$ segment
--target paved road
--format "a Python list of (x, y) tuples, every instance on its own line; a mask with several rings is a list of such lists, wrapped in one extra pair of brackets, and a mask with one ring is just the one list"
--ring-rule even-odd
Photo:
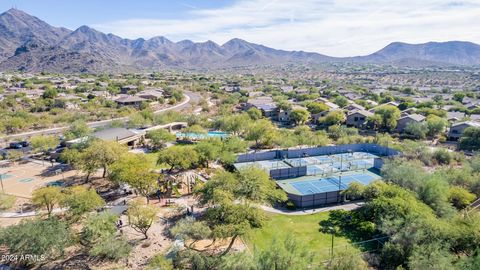
[(361, 207), (365, 204), (362, 200), (357, 202), (347, 203), (343, 204), (326, 207), (320, 207), (311, 209), (303, 210), (296, 210), (278, 209), (262, 205), (263, 206), (260, 206), (263, 210), (271, 213), (289, 215), (307, 215), (316, 213), (329, 211), (334, 210), (340, 210), (340, 209), (349, 211), (354, 210)]
[[(172, 110), (179, 111), (187, 109), (192, 108), (197, 104), (201, 97), (198, 93), (186, 91), (185, 94), (185, 100), (180, 103), (173, 106), (155, 111), (154, 113), (157, 114)], [(1, 140), (9, 139), (22, 138), (38, 135), (56, 134), (62, 131), (68, 127), (63, 125), (63, 127), (59, 127), (33, 131), (5, 136), (0, 139)], [(89, 127), (94, 128), (102, 127), (110, 125), (113, 121), (122, 121), (126, 122), (128, 119), (128, 117), (123, 117), (119, 118), (109, 119), (105, 120), (86, 123)]]

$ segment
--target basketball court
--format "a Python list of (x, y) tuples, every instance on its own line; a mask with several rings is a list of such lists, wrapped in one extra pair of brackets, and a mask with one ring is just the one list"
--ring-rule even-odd
[(76, 171), (72, 170), (64, 172), (60, 169), (53, 171), (52, 172), (49, 161), (42, 165), (42, 162), (29, 162), (23, 163), (16, 163), (9, 166), (3, 166), (0, 170), (0, 182), (3, 186), (3, 190), (5, 193), (24, 198), (30, 198), (33, 190), (47, 185), (50, 183), (54, 185), (63, 182), (64, 179), (75, 175)]

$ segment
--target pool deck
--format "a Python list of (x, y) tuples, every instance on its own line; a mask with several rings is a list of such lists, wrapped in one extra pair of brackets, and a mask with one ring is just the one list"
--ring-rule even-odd
[(221, 139), (229, 137), (230, 135), (229, 133), (223, 132), (214, 131), (210, 131), (206, 133), (202, 133), (186, 132), (188, 133), (179, 132), (175, 134), (177, 139), (190, 139), (199, 140), (209, 138), (221, 138)]

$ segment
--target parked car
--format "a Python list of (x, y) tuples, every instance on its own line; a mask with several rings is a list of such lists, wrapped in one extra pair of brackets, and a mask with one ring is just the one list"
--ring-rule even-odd
[(22, 141), (20, 142), (19, 142), (22, 146), (23, 147), (28, 147), (30, 145), (28, 141)]
[(13, 142), (9, 144), (9, 148), (14, 149), (19, 149), (23, 148), (23, 145), (19, 142)]

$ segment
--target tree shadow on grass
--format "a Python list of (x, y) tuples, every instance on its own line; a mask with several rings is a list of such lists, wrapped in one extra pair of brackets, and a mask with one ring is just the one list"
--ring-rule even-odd
[[(361, 209), (351, 211), (341, 210), (336, 210), (330, 211), (328, 219), (319, 222), (320, 227), (318, 231), (329, 234), (333, 234), (338, 237), (344, 237), (348, 239), (353, 243), (363, 242), (379, 236), (379, 232), (374, 223), (365, 219)], [(358, 247), (365, 250), (370, 248), (368, 244), (364, 246), (363, 245)], [(376, 245), (376, 242), (371, 244)]]

